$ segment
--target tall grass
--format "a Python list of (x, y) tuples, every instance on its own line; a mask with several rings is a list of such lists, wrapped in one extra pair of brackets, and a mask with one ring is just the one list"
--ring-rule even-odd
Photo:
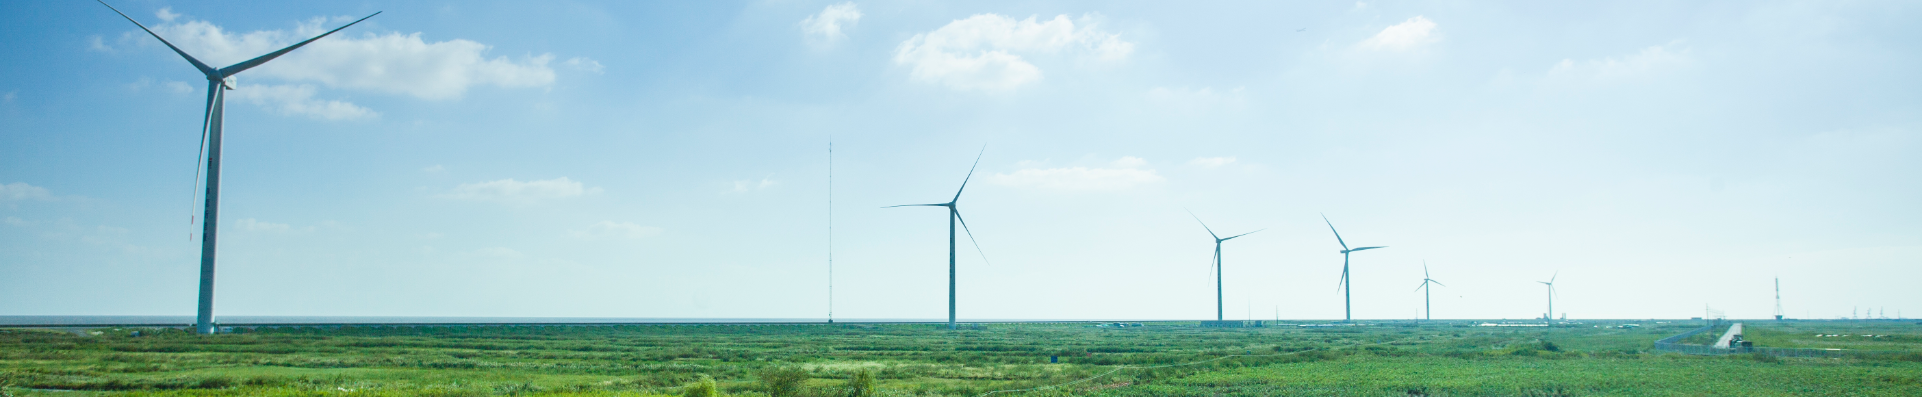
[[(1693, 327), (1677, 324), (1630, 329), (1588, 327), (1494, 329), (1447, 322), (1347, 328), (1204, 329), (1181, 323), (1152, 324), (1144, 328), (1108, 329), (1066, 324), (994, 325), (956, 332), (925, 325), (686, 325), (258, 328), (209, 337), (173, 330), (104, 329), (96, 336), (25, 330), (0, 330), (0, 392), (38, 395), (49, 389), (157, 395), (690, 395), (820, 396), (973, 395), (999, 390), (1040, 389), (1003, 395), (1095, 394), (1100, 395), (1332, 394), (1347, 395), (1520, 395), (1567, 392), (1582, 395), (1658, 395), (1691, 388), (1706, 377), (1751, 379), (1774, 390), (1852, 390), (1869, 394), (1922, 395), (1914, 375), (1922, 372), (1922, 354), (1897, 354), (1843, 359), (1700, 358), (1650, 353), (1649, 342)], [(1845, 342), (1922, 353), (1912, 325), (1848, 325), (1850, 334), (1889, 335)], [(1843, 324), (1749, 324), (1754, 340), (1794, 341)], [(1590, 375), (1539, 383), (1521, 377), (1534, 371), (1580, 371)], [(1687, 376), (1645, 376), (1653, 368)]]

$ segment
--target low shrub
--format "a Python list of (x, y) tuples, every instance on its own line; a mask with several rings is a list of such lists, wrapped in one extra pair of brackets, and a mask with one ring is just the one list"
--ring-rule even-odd
[(847, 383), (846, 387), (847, 397), (869, 397), (875, 395), (875, 380), (872, 371), (865, 369), (860, 369), (855, 372)]
[(715, 397), (719, 395), (717, 382), (709, 376), (703, 375), (696, 381), (683, 388), (682, 397)]
[(760, 379), (762, 391), (773, 397), (795, 397), (801, 394), (804, 382), (810, 377), (807, 371), (793, 366), (784, 365), (763, 369), (757, 375)]

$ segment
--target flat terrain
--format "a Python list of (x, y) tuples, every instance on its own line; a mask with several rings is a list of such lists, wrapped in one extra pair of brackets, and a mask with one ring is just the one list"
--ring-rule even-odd
[(1195, 323), (1149, 323), (1142, 327), (1095, 327), (1091, 324), (992, 324), (953, 332), (933, 325), (728, 325), (383, 327), (242, 329), (228, 335), (198, 336), (175, 330), (107, 328), (75, 331), (0, 329), (0, 394), (23, 395), (680, 395), (709, 377), (723, 395), (847, 396), (860, 373), (873, 378), (868, 396), (976, 396), (995, 391), (1040, 388), (993, 395), (1192, 396), (1242, 395), (1387, 396), (1805, 396), (1922, 396), (1922, 326), (1912, 322), (1747, 322), (1749, 338), (1760, 346), (1830, 348), (1883, 351), (1844, 358), (1783, 358), (1749, 355), (1701, 357), (1651, 351), (1652, 341), (1702, 326), (1700, 322), (1638, 323), (1640, 328), (1620, 328), (1621, 322), (1588, 322), (1548, 327), (1477, 327), (1473, 322), (1396, 322), (1347, 327), (1198, 328)]

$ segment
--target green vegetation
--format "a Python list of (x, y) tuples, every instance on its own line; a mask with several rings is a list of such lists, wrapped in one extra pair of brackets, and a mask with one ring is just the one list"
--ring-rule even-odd
[(1229, 395), (1468, 396), (1922, 395), (1922, 325), (1885, 322), (1750, 322), (1747, 337), (1759, 346), (1870, 349), (1892, 352), (1841, 358), (1785, 358), (1751, 355), (1700, 357), (1650, 351), (1653, 340), (1699, 327), (1701, 323), (1645, 324), (1639, 328), (1616, 328), (1612, 322), (1544, 328), (1475, 327), (1466, 322), (1400, 323), (1350, 327), (1199, 328), (1193, 323), (1152, 323), (1145, 327), (1099, 328), (1086, 324), (996, 324), (956, 332), (930, 325), (717, 325), (263, 328), (203, 337), (176, 330), (99, 329), (74, 333), (48, 330), (0, 330), (0, 395), (167, 395), (404, 396), (574, 395), (595, 396), (975, 396), (1006, 389), (995, 396), (1202, 396)]

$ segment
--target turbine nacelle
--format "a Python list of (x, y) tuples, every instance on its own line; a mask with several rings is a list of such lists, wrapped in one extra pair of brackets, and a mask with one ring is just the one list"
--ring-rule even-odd
[(1373, 249), (1383, 248), (1387, 248), (1387, 246), (1375, 246), (1371, 247), (1364, 247), (1352, 249), (1343, 250), (1339, 252), (1343, 254), (1348, 254), (1348, 253), (1366, 250)]

